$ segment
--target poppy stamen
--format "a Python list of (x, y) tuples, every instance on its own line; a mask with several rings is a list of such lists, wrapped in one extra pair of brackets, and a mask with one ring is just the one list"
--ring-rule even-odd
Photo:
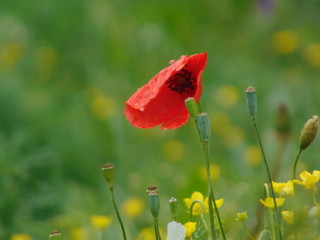
[(186, 93), (187, 94), (191, 94), (195, 89), (195, 79), (196, 78), (192, 77), (191, 72), (190, 72), (183, 69), (177, 72), (166, 81), (166, 83), (170, 89), (179, 93), (180, 94)]

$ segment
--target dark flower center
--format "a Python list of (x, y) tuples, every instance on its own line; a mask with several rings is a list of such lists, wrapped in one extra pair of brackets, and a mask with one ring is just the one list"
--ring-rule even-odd
[(180, 94), (187, 93), (185, 94), (190, 94), (195, 90), (195, 86), (196, 82), (194, 77), (192, 77), (191, 72), (182, 69), (169, 78), (166, 82), (166, 83), (170, 89), (179, 93)]

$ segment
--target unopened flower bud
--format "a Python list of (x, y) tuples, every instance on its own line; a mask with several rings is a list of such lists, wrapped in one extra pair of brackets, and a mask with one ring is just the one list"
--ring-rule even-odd
[(196, 118), (196, 121), (200, 136), (202, 142), (203, 141), (207, 141), (209, 140), (210, 132), (210, 123), (209, 118), (207, 113), (200, 113), (202, 114), (198, 114)]
[(112, 188), (114, 177), (114, 168), (113, 164), (109, 163), (106, 163), (102, 168), (102, 173), (104, 177), (109, 184), (109, 186), (111, 186)]
[(158, 218), (159, 214), (160, 204), (158, 193), (158, 189), (154, 186), (153, 185), (149, 187), (148, 186), (147, 191), (149, 199), (150, 207), (151, 212), (154, 218)]
[(306, 122), (301, 132), (300, 137), (300, 149), (303, 150), (305, 149), (312, 143), (316, 136), (318, 129), (318, 116), (316, 115), (314, 116)]
[(199, 105), (195, 102), (194, 98), (190, 97), (185, 100), (185, 104), (191, 117), (192, 117), (194, 120), (199, 113), (200, 113), (199, 109)]
[(49, 238), (49, 240), (61, 240), (62, 239), (62, 235), (58, 230), (54, 230), (50, 233)]
[(250, 86), (246, 89), (246, 100), (248, 109), (251, 117), (255, 119), (256, 117), (257, 107), (256, 90), (254, 87)]
[(177, 199), (173, 197), (171, 199), (170, 197), (169, 203), (171, 212), (175, 219), (176, 216), (177, 204)]

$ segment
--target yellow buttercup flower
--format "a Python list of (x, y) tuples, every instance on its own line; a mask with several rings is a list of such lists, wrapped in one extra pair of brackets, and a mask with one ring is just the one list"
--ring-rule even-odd
[(97, 229), (102, 230), (106, 228), (111, 224), (112, 220), (112, 218), (107, 216), (99, 215), (93, 215), (95, 216), (91, 216), (90, 220), (93, 227)]
[(239, 101), (241, 95), (239, 89), (232, 85), (227, 85), (218, 89), (217, 93), (215, 94), (218, 105), (219, 104), (224, 107), (231, 107), (237, 104)]
[[(273, 198), (269, 197), (268, 196), (265, 200), (261, 199), (260, 200), (260, 201), (264, 206), (269, 208), (274, 209), (275, 207)], [(275, 198), (277, 206), (278, 207), (282, 206), (284, 204), (285, 200), (285, 198), (281, 198), (281, 197), (279, 198)]]
[(285, 31), (280, 31), (274, 34), (273, 37), (273, 46), (275, 50), (276, 51), (281, 54), (288, 54), (293, 52), (298, 48), (299, 42), (298, 38), (295, 32), (293, 31), (287, 30), (283, 30)]
[(3, 49), (0, 49), (0, 67), (4, 66), (5, 67), (8, 69), (10, 69), (15, 66), (16, 63), (21, 59), (23, 50), (23, 46), (20, 43), (16, 42), (10, 42), (6, 44)]
[(169, 140), (164, 144), (163, 149), (164, 156), (166, 160), (174, 162), (178, 161), (182, 159), (184, 155), (185, 148), (184, 144), (180, 141), (176, 140)]
[(25, 233), (20, 233), (22, 234), (15, 234), (11, 236), (10, 240), (32, 240), (32, 238), (29, 234)]
[(142, 212), (144, 208), (144, 203), (141, 199), (134, 197), (130, 197), (123, 203), (122, 208), (123, 211), (125, 215), (131, 218), (134, 218), (140, 215)]
[(290, 180), (286, 182), (276, 182), (272, 181), (273, 188), (276, 193), (277, 193), (282, 197), (286, 197), (293, 196), (294, 192), (294, 186), (293, 181)]
[[(204, 198), (202, 194), (202, 193), (196, 191), (192, 193), (191, 198), (186, 198), (184, 199), (184, 203), (185, 203), (188, 209), (190, 209), (191, 205), (193, 201), (197, 200), (203, 203), (204, 202)], [(200, 203), (195, 203), (193, 206), (192, 214), (195, 215), (201, 215), (199, 214), (203, 213), (202, 207)]]
[(250, 166), (254, 167), (259, 165), (262, 161), (262, 157), (260, 148), (259, 148), (255, 146), (250, 146), (245, 150), (243, 155), (244, 155), (245, 162), (249, 164)]
[(150, 228), (143, 228), (139, 233), (139, 234), (137, 238), (137, 240), (154, 240), (156, 236), (155, 237), (154, 230)]
[(99, 95), (95, 95), (92, 100), (90, 105), (91, 109), (92, 112), (95, 117), (102, 120), (108, 119), (114, 115), (116, 107), (116, 105), (115, 101), (111, 98), (107, 96), (102, 94), (97, 94)]
[(186, 236), (187, 238), (191, 236), (194, 232), (196, 229), (196, 222), (188, 222), (184, 224), (184, 226), (186, 229)]
[(320, 179), (320, 171), (314, 170), (312, 174), (307, 171), (303, 171), (300, 175), (301, 180), (294, 179), (293, 181), (298, 184), (302, 185), (307, 189), (314, 189), (316, 188), (316, 184)]
[(86, 232), (84, 228), (76, 227), (78, 228), (74, 228), (70, 229), (70, 236), (71, 240), (85, 240), (86, 238)]
[(238, 215), (237, 216), (236, 220), (238, 221), (242, 221), (242, 222), (246, 221), (248, 217), (247, 212), (240, 212), (236, 214)]
[(304, 56), (306, 60), (307, 61), (312, 65), (316, 67), (319, 67), (320, 65), (320, 43), (314, 43), (316, 44), (312, 44), (306, 48), (304, 52)]
[(282, 216), (282, 217), (287, 223), (292, 224), (294, 223), (294, 215), (292, 211), (283, 211), (281, 212)]
[[(211, 164), (210, 167), (211, 178), (212, 180), (216, 180), (220, 175), (221, 170), (219, 166), (215, 164)], [(201, 180), (206, 181), (207, 181), (207, 177), (206, 168), (203, 164), (198, 170), (198, 175)]]
[[(206, 212), (210, 211), (209, 210), (208, 199), (208, 197), (204, 200), (202, 193), (198, 192), (193, 192), (191, 196), (191, 198), (186, 198), (185, 197), (184, 202), (189, 210), (191, 206), (193, 202), (193, 201), (197, 200), (203, 203)], [(192, 213), (194, 215), (199, 215), (203, 213), (203, 211), (202, 207), (200, 203), (196, 202), (193, 206)], [(217, 208), (219, 208), (223, 205), (224, 199), (219, 199), (215, 201)]]

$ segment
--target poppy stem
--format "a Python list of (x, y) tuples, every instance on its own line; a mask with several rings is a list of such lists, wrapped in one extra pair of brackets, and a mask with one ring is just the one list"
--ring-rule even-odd
[(111, 193), (112, 201), (114, 208), (116, 212), (117, 217), (120, 224), (123, 236), (123, 239), (126, 240), (127, 240), (125, 229), (121, 218), (120, 215), (119, 211), (116, 204), (114, 194), (113, 187), (109, 187)]
[(214, 220), (212, 202), (216, 213), (217, 218), (221, 234), (222, 234), (222, 238), (225, 240), (226, 239), (222, 223), (218, 208), (216, 204), (213, 188), (211, 180), (210, 164), (209, 157), (209, 148), (208, 141), (203, 141), (202, 143), (205, 156), (205, 162), (207, 175), (208, 187), (208, 194), (209, 200), (208, 202), (210, 215), (211, 229), (211, 230), (215, 240), (216, 238), (216, 237), (214, 229)]
[(254, 128), (256, 133), (259, 144), (263, 158), (264, 162), (268, 177), (270, 189), (271, 191), (271, 196), (273, 199), (275, 209), (276, 213), (277, 227), (279, 231), (279, 239), (282, 240), (282, 234), (280, 226), (281, 226), (281, 223), (279, 213), (280, 215), (279, 210), (276, 201), (272, 180), (266, 157), (265, 153), (261, 139), (258, 129), (256, 119), (255, 117), (252, 117), (253, 125)]
[(161, 240), (161, 238), (159, 230), (158, 218), (154, 217), (154, 225), (156, 237), (156, 240)]

